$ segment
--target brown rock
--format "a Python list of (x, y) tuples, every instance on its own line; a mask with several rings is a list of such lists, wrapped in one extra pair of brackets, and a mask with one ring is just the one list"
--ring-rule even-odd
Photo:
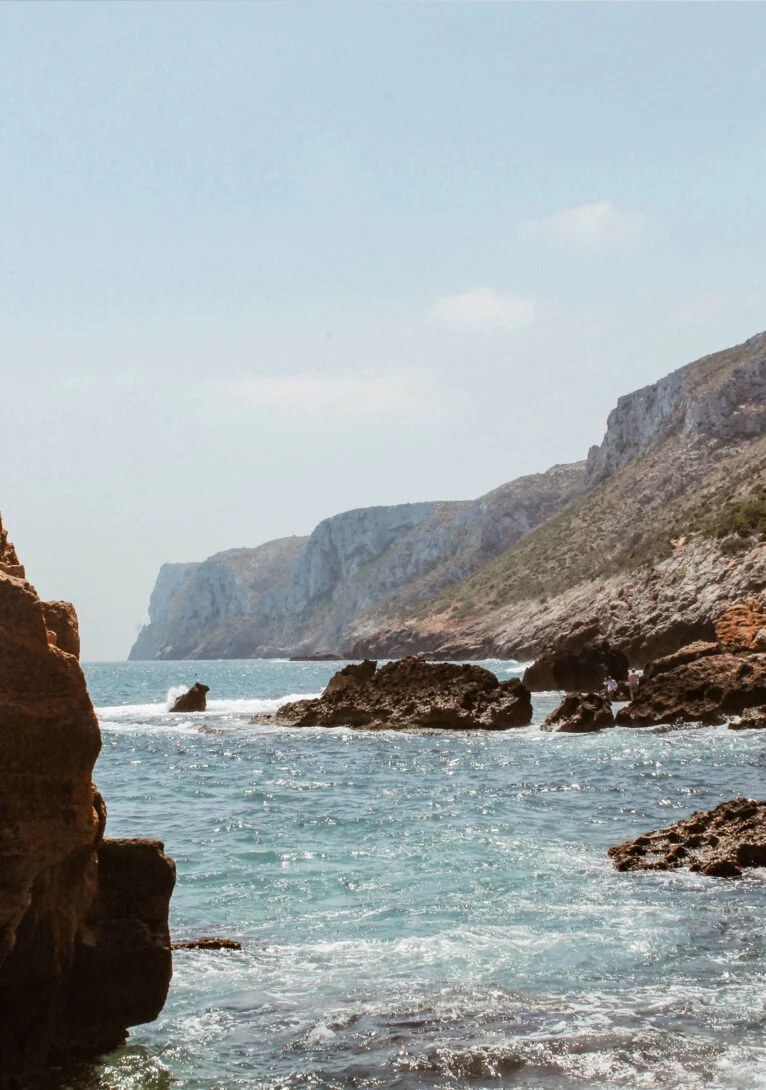
[[(32, 585), (0, 571), (0, 872), (0, 1089), (28, 1085), (53, 1055), (88, 1054), (136, 1022), (152, 1016), (156, 1003), (139, 1007), (130, 1003), (121, 972), (110, 976), (109, 962), (99, 969), (96, 1007), (86, 1028), (78, 1013), (82, 1002), (77, 982), (84, 946), (97, 957), (103, 934), (93, 924), (109, 883), (99, 858), (106, 817), (103, 801), (90, 780), (100, 745), (99, 728), (77, 659), (48, 640), (45, 611)], [(170, 977), (169, 951), (160, 965), (141, 962), (143, 931), (150, 923), (136, 919), (135, 943), (128, 940), (144, 990), (155, 997), (167, 987)], [(153, 889), (153, 872), (134, 867), (133, 877)], [(5, 557), (16, 557), (0, 524), (0, 549)]]
[(324, 691), (325, 695), (359, 685), (372, 679), (377, 668), (377, 661), (366, 659), (358, 664), (350, 664), (339, 671), (331, 678)]
[(199, 939), (172, 943), (172, 949), (199, 949), (209, 951), (215, 951), (224, 949), (229, 950), (242, 950), (242, 944), (235, 940), (225, 938), (205, 937)]
[(766, 654), (738, 655), (722, 653), (700, 657), (649, 677), (644, 675), (635, 700), (616, 714), (617, 725), (641, 726), (687, 722), (714, 724), (723, 723), (727, 716), (740, 714), (747, 708), (766, 704)]
[(518, 678), (501, 682), (489, 671), (475, 664), (430, 663), (419, 657), (412, 656), (387, 663), (370, 678), (340, 691), (326, 692), (318, 699), (300, 701), (282, 706), (275, 715), (275, 721), (295, 726), (349, 726), (368, 729), (412, 729), (428, 727), (459, 730), (476, 729), (502, 730), (529, 724), (533, 715), (529, 691)]
[(78, 659), (80, 655), (80, 641), (78, 620), (74, 608), (70, 603), (62, 601), (43, 602), (43, 608), (46, 626), (55, 633), (55, 644), (62, 650)]
[(567, 733), (588, 733), (615, 726), (610, 700), (601, 694), (591, 693), (583, 695), (573, 693), (566, 696), (558, 708), (547, 717), (541, 727), (543, 731)]
[(643, 672), (643, 678), (647, 680), (701, 658), (722, 653), (722, 649), (720, 644), (714, 642), (696, 641), (686, 645), (677, 651), (648, 663)]
[(178, 697), (171, 708), (171, 712), (197, 712), (206, 710), (206, 694), (209, 690), (209, 687), (197, 682), (185, 693)]
[(734, 652), (766, 649), (757, 643), (766, 624), (766, 604), (758, 597), (750, 597), (731, 606), (723, 612), (715, 622), (716, 635), (724, 650)]
[(540, 691), (561, 690), (569, 692), (590, 692), (601, 689), (607, 676), (613, 676), (618, 682), (627, 678), (629, 664), (626, 655), (603, 642), (587, 643), (578, 649), (547, 654), (542, 656), (526, 669), (523, 678), (524, 684), (533, 692)]
[(759, 729), (766, 729), (766, 708), (761, 707), (752, 709), (745, 713), (739, 721), (733, 721), (728, 724), (729, 729), (734, 730)]
[(754, 801), (741, 798), (722, 803), (713, 810), (695, 813), (689, 818), (654, 832), (647, 833), (608, 850), (617, 870), (672, 870), (684, 867), (711, 877), (735, 877), (740, 875), (743, 868), (766, 866), (766, 801)]

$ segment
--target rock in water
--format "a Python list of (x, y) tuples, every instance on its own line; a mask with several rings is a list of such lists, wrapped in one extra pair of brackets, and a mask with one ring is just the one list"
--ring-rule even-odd
[(732, 730), (766, 729), (766, 707), (749, 709), (738, 722), (730, 722), (727, 726)]
[(627, 679), (629, 663), (627, 657), (621, 652), (602, 642), (586, 644), (578, 649), (547, 654), (540, 657), (526, 669), (523, 678), (524, 683), (532, 692), (559, 690), (569, 692), (588, 693), (602, 688), (607, 674), (619, 682)]
[[(157, 841), (104, 841), (106, 809), (90, 778), (100, 747), (99, 729), (77, 658), (60, 647), (51, 627), (51, 613), (28, 582), (13, 572), (21, 568), (0, 524), (0, 628), (0, 978), (0, 1090), (29, 1086), (52, 1061), (69, 1056), (89, 1057), (111, 1049), (123, 1041), (128, 1026), (156, 1018), (164, 1002), (172, 971), (167, 916), (176, 869)], [(74, 618), (72, 606), (60, 612)]]
[(209, 690), (209, 687), (198, 682), (196, 682), (188, 691), (177, 698), (170, 710), (173, 712), (197, 712), (206, 710), (206, 694)]
[(239, 941), (226, 938), (205, 937), (200, 939), (175, 942), (171, 945), (173, 949), (196, 949), (208, 951), (229, 950), (234, 950), (238, 951), (242, 949), (242, 945)]
[(715, 877), (735, 877), (741, 874), (743, 868), (766, 866), (766, 801), (754, 801), (741, 798), (723, 803), (708, 812), (696, 812), (689, 818), (657, 831), (648, 833), (609, 849), (609, 853), (617, 870), (672, 870), (687, 866), (692, 871)]
[(333, 690), (331, 681), (321, 698), (283, 705), (275, 715), (276, 721), (293, 726), (348, 726), (370, 729), (409, 729), (426, 727), (458, 730), (477, 729), (503, 730), (528, 725), (533, 717), (530, 692), (518, 678), (501, 682), (489, 671), (475, 664), (430, 663), (419, 657), (411, 656), (385, 665), (366, 680), (356, 680), (351, 684)]
[(588, 733), (615, 726), (610, 699), (597, 693), (590, 693), (583, 695), (573, 693), (566, 696), (557, 709), (546, 718), (541, 728), (544, 731), (567, 733)]
[(705, 653), (688, 662), (682, 652), (668, 659), (682, 659), (681, 663), (666, 670), (662, 659), (645, 670), (636, 698), (616, 715), (617, 725), (642, 726), (688, 722), (720, 724), (730, 715), (738, 715), (748, 708), (766, 704), (766, 654), (738, 655), (728, 653), (712, 654)]

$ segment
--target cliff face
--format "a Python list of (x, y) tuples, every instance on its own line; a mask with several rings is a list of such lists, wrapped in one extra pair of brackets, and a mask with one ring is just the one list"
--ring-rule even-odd
[[(715, 611), (743, 580), (730, 578), (731, 542), (720, 551), (714, 513), (735, 501), (745, 504), (763, 475), (761, 439), (766, 433), (766, 333), (737, 346), (687, 365), (651, 385), (621, 398), (609, 417), (602, 445), (591, 448), (586, 461), (516, 480), (473, 502), (416, 504), (351, 511), (322, 522), (307, 541), (298, 538), (287, 564), (283, 541), (236, 553), (240, 565), (267, 549), (282, 560), (278, 579), (267, 567), (256, 594), (237, 565), (223, 554), (197, 565), (165, 565), (152, 598), (150, 618), (130, 657), (240, 657), (329, 651), (376, 656), (429, 650), (438, 655), (531, 654), (574, 638), (583, 626), (594, 633), (607, 630), (629, 644), (639, 658), (648, 653), (647, 638), (603, 620), (613, 607), (612, 593), (622, 602), (637, 578), (645, 585), (654, 566), (680, 596), (675, 614), (653, 610), (651, 593), (635, 601), (635, 624), (658, 627), (657, 646), (671, 645), (685, 630), (710, 629)], [(700, 568), (718, 589), (717, 595), (696, 585), (688, 601), (679, 587), (681, 565), (663, 567), (679, 537), (694, 537), (697, 554), (706, 557)], [(760, 557), (753, 553), (751, 567), (758, 572)], [(758, 574), (743, 582), (757, 589)]]
[(354, 654), (401, 655), (415, 648), (446, 657), (497, 655), (525, 658), (603, 637), (627, 652), (637, 665), (695, 638), (712, 638), (715, 619), (733, 602), (766, 586), (766, 492), (766, 336), (760, 335), (740, 346), (693, 363), (652, 386), (623, 398), (610, 416), (604, 443), (589, 454), (586, 488), (561, 511), (467, 580), (456, 584), (418, 610), (401, 611), (395, 618), (376, 613), (358, 619), (350, 649)]
[[(395, 612), (410, 603), (424, 601), (456, 581), (465, 578), (556, 511), (583, 486), (583, 463), (516, 480), (473, 502), (436, 502), (361, 509), (339, 514), (320, 523), (308, 539), (284, 539), (253, 549), (223, 554), (196, 565), (163, 565), (150, 604), (150, 625), (143, 630), (131, 652), (131, 658), (242, 657), (343, 650), (358, 618), (377, 606)], [(252, 580), (252, 566), (268, 552), (270, 565), (261, 562), (258, 586)]]
[(50, 1062), (71, 1055), (87, 1057), (115, 1047), (124, 1037), (128, 1026), (155, 1018), (163, 1005), (172, 972), (167, 913), (176, 870), (157, 841), (104, 841), (105, 806), (90, 777), (100, 748), (99, 728), (76, 656), (66, 649), (76, 646), (76, 616), (66, 603), (42, 603), (29, 583), (0, 522), (0, 1011), (0, 1088), (29, 1087)]

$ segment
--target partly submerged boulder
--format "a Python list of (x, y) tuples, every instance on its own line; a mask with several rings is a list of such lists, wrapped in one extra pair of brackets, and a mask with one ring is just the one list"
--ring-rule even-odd
[(558, 708), (547, 717), (540, 728), (544, 731), (567, 733), (588, 733), (615, 726), (610, 699), (598, 693), (579, 694), (573, 693), (566, 696)]
[(89, 1057), (116, 1046), (126, 1037), (127, 1027), (156, 1017), (164, 1002), (171, 975), (168, 903), (176, 870), (158, 842), (119, 842), (103, 840), (107, 809), (91, 778), (100, 743), (99, 728), (78, 661), (50, 637), (51, 615), (31, 585), (14, 572), (21, 568), (0, 523), (0, 637), (0, 1063), (0, 1090), (30, 1086), (51, 1062), (68, 1056)]
[(739, 655), (721, 653), (707, 654), (647, 677), (645, 673), (635, 699), (616, 714), (617, 725), (644, 726), (685, 722), (699, 722), (710, 725), (723, 723), (728, 716), (741, 714), (745, 709), (766, 704), (766, 654)]
[(728, 724), (729, 729), (734, 730), (766, 729), (766, 707), (753, 708), (744, 713), (742, 717), (737, 721), (733, 721)]
[(329, 687), (320, 698), (283, 705), (274, 716), (278, 722), (295, 726), (348, 726), (371, 729), (409, 729), (425, 727), (462, 730), (475, 729), (503, 730), (528, 725), (533, 717), (530, 692), (518, 678), (500, 682), (491, 672), (475, 664), (430, 663), (419, 657), (411, 656), (385, 665), (368, 679), (334, 691)]
[(558, 690), (585, 693), (601, 690), (608, 675), (619, 681), (627, 679), (629, 664), (625, 655), (605, 642), (590, 642), (577, 649), (546, 654), (540, 657), (526, 669), (523, 678), (524, 683), (532, 692)]
[(196, 682), (188, 691), (177, 698), (171, 708), (171, 712), (197, 712), (206, 710), (206, 695), (210, 687), (198, 682)]
[(739, 798), (721, 804), (708, 812), (696, 812), (689, 818), (662, 829), (645, 834), (608, 849), (616, 870), (624, 871), (641, 869), (664, 871), (687, 867), (692, 871), (715, 877), (735, 877), (741, 874), (743, 868), (766, 866), (766, 801), (755, 801)]

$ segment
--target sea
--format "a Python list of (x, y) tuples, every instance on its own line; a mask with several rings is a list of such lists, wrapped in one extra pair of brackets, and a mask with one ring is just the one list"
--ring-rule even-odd
[[(83, 666), (104, 739), (94, 775), (108, 806), (107, 835), (161, 838), (179, 873), (170, 913), (174, 941), (214, 936), (239, 940), (242, 951), (177, 950), (168, 1002), (157, 1022), (132, 1029), (128, 1041), (86, 1077), (65, 1083), (65, 1090), (335, 1090), (465, 1088), (766, 1088), (766, 869), (733, 881), (676, 873), (617, 873), (606, 854), (609, 846), (737, 796), (766, 797), (766, 737), (719, 727), (612, 729), (588, 736), (547, 734), (538, 729), (560, 694), (535, 694), (532, 726), (506, 732), (371, 732), (254, 725), (250, 718), (295, 698), (318, 694), (340, 664), (250, 661), (93, 663)], [(170, 714), (169, 702), (197, 679), (210, 686), (205, 713)], [(521, 675), (522, 664), (495, 660), (483, 664), (501, 679)]]

